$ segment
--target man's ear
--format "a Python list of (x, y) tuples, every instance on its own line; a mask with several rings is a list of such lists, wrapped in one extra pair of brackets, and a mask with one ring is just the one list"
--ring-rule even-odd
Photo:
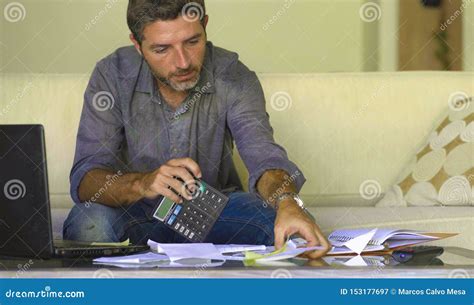
[(141, 47), (137, 40), (135, 38), (133, 34), (131, 33), (130, 33), (129, 37), (137, 51), (142, 57), (143, 55), (141, 51)]
[(204, 28), (205, 31), (209, 20), (209, 15), (206, 15), (203, 17), (202, 24)]

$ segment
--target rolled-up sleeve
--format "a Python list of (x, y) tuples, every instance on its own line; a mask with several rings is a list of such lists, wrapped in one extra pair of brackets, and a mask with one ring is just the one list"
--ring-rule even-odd
[(280, 169), (289, 173), (299, 192), (306, 180), (302, 172), (295, 163), (289, 160), (286, 152), (284, 148), (275, 142), (273, 135), (273, 129), (270, 124), (269, 117), (265, 107), (265, 97), (259, 80), (254, 72), (250, 70), (239, 61), (233, 70), (237, 79), (229, 90), (234, 93), (229, 95), (232, 102), (228, 111), (227, 117), (229, 128), (236, 143), (238, 151), (244, 162), (249, 172), (249, 192), (257, 194), (256, 183), (265, 171), (272, 169)]
[(119, 98), (114, 80), (107, 75), (107, 67), (100, 61), (96, 66), (92, 74), (84, 95), (84, 100), (76, 141), (76, 146), (74, 160), (72, 168), (70, 172), (70, 193), (73, 200), (76, 204), (80, 202), (78, 191), (79, 186), (86, 173), (93, 169), (100, 168), (104, 169), (115, 170), (118, 163), (118, 158), (123, 139), (123, 125), (120, 107)]

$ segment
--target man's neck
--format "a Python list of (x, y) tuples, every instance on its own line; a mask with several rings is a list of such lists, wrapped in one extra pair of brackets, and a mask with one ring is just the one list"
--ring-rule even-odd
[(167, 104), (169, 105), (175, 110), (179, 107), (189, 94), (189, 91), (177, 91), (172, 88), (169, 86), (164, 84), (159, 81), (157, 81), (158, 89), (159, 90), (161, 95)]

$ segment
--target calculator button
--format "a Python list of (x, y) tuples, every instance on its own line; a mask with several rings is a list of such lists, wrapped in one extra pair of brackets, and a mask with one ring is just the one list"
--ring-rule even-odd
[(189, 237), (191, 240), (194, 236), (195, 235), (194, 232), (191, 232), (191, 235), (190, 233)]
[(181, 224), (177, 223), (174, 228), (177, 230), (179, 229), (180, 225)]
[(175, 214), (174, 216), (173, 214), (168, 220), (168, 224), (171, 225), (172, 225), (176, 218)]
[(179, 230), (180, 234), (181, 233), (184, 231), (185, 227), (183, 225)]
[(173, 214), (178, 215), (178, 214), (182, 208), (182, 206), (181, 205), (177, 205), (173, 213)]
[(186, 231), (184, 233), (185, 237), (186, 236), (189, 234), (190, 230), (188, 229), (186, 229)]

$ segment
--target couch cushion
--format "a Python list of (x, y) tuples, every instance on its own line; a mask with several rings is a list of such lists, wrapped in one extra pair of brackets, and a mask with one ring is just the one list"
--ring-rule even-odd
[(406, 169), (402, 172), (400, 181), (389, 189), (382, 200), (378, 202), (376, 206), (404, 206), (408, 205), (417, 206), (450, 205), (474, 205), (474, 97), (469, 97), (460, 91), (452, 95), (449, 101), (448, 114), (430, 135), (428, 139), (413, 157)]

